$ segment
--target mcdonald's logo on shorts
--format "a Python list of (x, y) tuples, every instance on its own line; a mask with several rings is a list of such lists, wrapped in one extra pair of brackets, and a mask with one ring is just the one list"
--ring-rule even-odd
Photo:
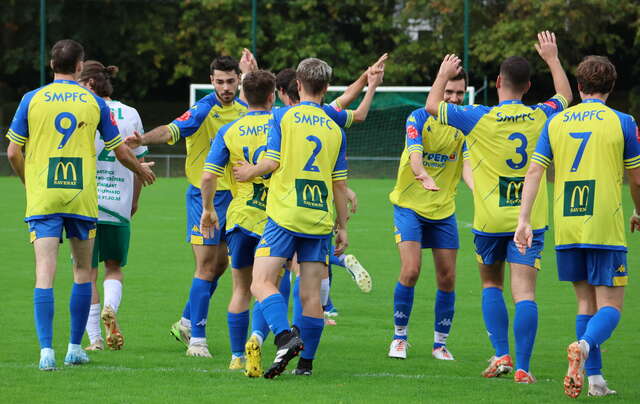
[(582, 181), (566, 181), (564, 187), (564, 203), (563, 216), (588, 216), (593, 215), (594, 204), (596, 187), (595, 180), (584, 180)]
[(47, 188), (54, 188), (77, 189), (83, 189), (83, 181), (82, 158), (72, 157), (74, 158), (59, 157), (49, 159), (48, 175)]
[(296, 179), (295, 181), (297, 197), (297, 205), (301, 207), (320, 210), (327, 212), (328, 208), (327, 202), (328, 192), (326, 184), (321, 181), (302, 179)]
[(500, 176), (499, 179), (499, 189), (500, 193), (499, 204), (500, 207), (512, 207), (521, 205), (522, 192), (524, 183), (524, 177), (504, 177)]

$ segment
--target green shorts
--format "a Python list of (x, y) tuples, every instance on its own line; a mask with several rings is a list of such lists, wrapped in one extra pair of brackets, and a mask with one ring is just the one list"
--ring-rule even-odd
[(120, 225), (102, 224), (98, 223), (97, 228), (93, 252), (92, 267), (97, 268), (99, 263), (108, 260), (118, 261), (121, 267), (125, 266), (127, 262), (130, 238), (130, 225)]

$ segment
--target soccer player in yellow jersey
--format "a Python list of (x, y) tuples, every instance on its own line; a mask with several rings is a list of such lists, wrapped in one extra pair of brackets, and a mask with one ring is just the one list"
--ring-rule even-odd
[[(74, 258), (74, 281), (70, 304), (71, 324), (70, 341), (64, 362), (68, 365), (88, 363), (89, 358), (80, 345), (88, 317), (91, 301), (91, 259), (98, 215), (96, 179), (96, 153), (95, 144), (96, 128), (100, 131), (107, 149), (113, 150), (117, 159), (137, 174), (142, 183), (151, 184), (156, 179), (148, 164), (141, 165), (123, 142), (109, 108), (104, 100), (78, 84), (76, 80), (83, 68), (84, 50), (80, 43), (65, 38), (52, 46), (50, 65), (54, 72), (54, 82), (27, 93), (22, 99), (6, 136), (10, 141), (7, 152), (11, 166), (25, 185), (27, 202), (25, 222), (29, 224), (30, 238), (34, 246), (36, 266), (36, 279), (34, 292), (35, 322), (41, 348), (39, 370), (53, 370), (57, 367), (52, 347), (54, 303), (53, 283), (55, 277), (57, 255), (64, 227)], [(26, 147), (26, 157), (21, 151)]]
[[(348, 245), (346, 225), (347, 215), (346, 185), (347, 171), (345, 134), (320, 106), (331, 76), (331, 68), (326, 62), (313, 58), (302, 60), (297, 69), (297, 78), (301, 102), (298, 106), (277, 109), (273, 114), (265, 156), (256, 166), (240, 160), (234, 170), (235, 178), (243, 182), (272, 171), (267, 200), (267, 223), (256, 253), (251, 291), (259, 302), (263, 314), (276, 338), (277, 351), (275, 361), (264, 374), (264, 378), (274, 378), (284, 371), (289, 361), (304, 349), (298, 368), (310, 375), (313, 359), (324, 327), (323, 312), (320, 296), (320, 284), (327, 265), (332, 230), (336, 227), (336, 254), (341, 254)], [(299, 336), (297, 331), (289, 328), (286, 305), (277, 288), (277, 279), (284, 262), (296, 254), (301, 267), (300, 293), (303, 305), (303, 313)]]
[[(459, 180), (464, 171), (468, 186), (473, 189), (469, 160), (463, 160), (464, 136), (461, 131), (453, 127), (441, 124), (422, 107), (412, 112), (407, 120), (405, 149), (401, 157), (396, 184), (389, 197), (394, 209), (395, 238), (400, 254), (401, 264), (400, 275), (394, 291), (394, 336), (388, 354), (391, 358), (405, 359), (407, 354), (407, 329), (413, 303), (414, 289), (420, 274), (422, 253), (422, 248), (431, 248), (433, 254), (437, 287), (435, 302), (434, 342), (432, 353), (434, 358), (442, 360), (454, 360), (453, 356), (445, 345), (453, 322), (455, 301), (455, 270), (457, 250), (459, 246), (458, 232), (455, 214), (455, 196)], [(462, 71), (446, 83), (444, 101), (461, 106), (466, 91), (467, 81), (466, 72)]]
[(241, 65), (234, 59), (228, 56), (221, 56), (214, 59), (210, 66), (210, 78), (215, 91), (200, 100), (181, 116), (169, 124), (156, 128), (142, 136), (128, 137), (125, 141), (132, 147), (142, 144), (152, 144), (167, 143), (173, 145), (182, 137), (186, 139), (187, 152), (185, 167), (186, 174), (190, 184), (186, 193), (187, 223), (187, 234), (186, 241), (191, 244), (196, 262), (196, 267), (190, 290), (189, 299), (185, 305), (181, 319), (172, 325), (171, 334), (188, 347), (187, 356), (211, 357), (206, 340), (206, 326), (210, 298), (217, 287), (218, 280), (228, 266), (227, 247), (225, 236), (226, 213), (232, 198), (230, 172), (225, 171), (218, 184), (214, 200), (220, 226), (212, 237), (204, 237), (199, 228), (202, 213), (201, 180), (204, 164), (212, 141), (223, 126), (243, 116), (247, 110), (245, 102), (235, 96), (240, 82), (240, 72), (249, 70), (254, 58), (245, 49)]
[(502, 292), (504, 280), (504, 261), (510, 262), (511, 290), (515, 304), (514, 333), (516, 344), (516, 369), (514, 380), (518, 383), (531, 383), (536, 382), (529, 369), (530, 360), (537, 330), (538, 313), (535, 298), (535, 287), (547, 223), (547, 204), (546, 183), (540, 188), (533, 211), (533, 227), (535, 236), (533, 246), (525, 256), (519, 254), (513, 240), (519, 212), (523, 182), (537, 140), (547, 117), (564, 109), (572, 100), (570, 85), (558, 57), (555, 35), (547, 31), (539, 34), (536, 49), (550, 69), (557, 95), (542, 104), (525, 106), (521, 100), (530, 87), (530, 66), (525, 58), (514, 56), (503, 61), (496, 82), (499, 101), (498, 106), (459, 106), (443, 102), (445, 83), (459, 72), (459, 59), (453, 55), (446, 56), (427, 100), (427, 112), (437, 116), (440, 122), (460, 129), (465, 136), (471, 163), (474, 187), (474, 221), (472, 230), (483, 289), (482, 307), (485, 324), (495, 352), (482, 376), (496, 377), (510, 372), (514, 367), (509, 353), (508, 330), (509, 319)]
[[(228, 208), (226, 232), (231, 260), (233, 283), (233, 292), (228, 308), (228, 324), (232, 357), (229, 369), (244, 369), (244, 354), (249, 322), (249, 305), (251, 298), (250, 289), (255, 250), (262, 235), (267, 220), (266, 203), (268, 188), (268, 180), (257, 176), (250, 182), (236, 183), (232, 180), (235, 190), (235, 196)], [(266, 70), (247, 73), (243, 80), (243, 91), (249, 105), (249, 111), (243, 117), (222, 127), (214, 140), (204, 166), (201, 185), (203, 209), (200, 221), (200, 229), (206, 237), (211, 237), (219, 228), (219, 220), (213, 205), (213, 196), (217, 188), (218, 178), (224, 176), (225, 168), (230, 161), (244, 160), (256, 164), (266, 151), (267, 145), (267, 134), (271, 117), (271, 108), (275, 99), (275, 76)], [(261, 376), (260, 360), (250, 357), (247, 369), (251, 376)]]
[(604, 56), (589, 56), (582, 61), (576, 71), (581, 103), (551, 117), (546, 123), (539, 139), (525, 180), (518, 226), (514, 239), (523, 255), (531, 248), (535, 238), (531, 222), (535, 196), (546, 169), (553, 160), (555, 165), (554, 200), (554, 229), (558, 275), (560, 281), (572, 281), (577, 299), (576, 334), (578, 341), (568, 345), (569, 368), (564, 381), (565, 394), (575, 399), (582, 391), (584, 367), (588, 376), (590, 396), (603, 396), (617, 393), (608, 387), (602, 375), (600, 346), (610, 337), (618, 324), (623, 304), (624, 290), (628, 282), (627, 255), (622, 199), (623, 169), (627, 170), (631, 194), (635, 208), (631, 221), (631, 232), (640, 228), (640, 218), (637, 214), (640, 209), (640, 138), (637, 126), (632, 116), (616, 111), (605, 104), (613, 88), (617, 75), (614, 65)]

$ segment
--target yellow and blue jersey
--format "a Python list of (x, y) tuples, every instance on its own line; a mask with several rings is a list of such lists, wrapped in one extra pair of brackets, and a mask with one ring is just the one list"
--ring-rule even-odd
[[(267, 150), (267, 135), (272, 115), (270, 111), (252, 111), (237, 120), (222, 127), (213, 142), (204, 166), (204, 171), (213, 173), (219, 177), (225, 176), (225, 167), (242, 159), (255, 165)], [(227, 211), (226, 228), (228, 232), (240, 227), (260, 238), (267, 220), (266, 212), (268, 187), (268, 180), (261, 177), (256, 177), (250, 182), (237, 183), (232, 178), (235, 195)]]
[[(353, 124), (354, 116), (352, 110), (348, 110), (342, 109), (336, 101), (330, 104), (322, 104), (321, 109), (342, 128), (349, 128)], [(274, 111), (283, 107), (274, 107), (273, 109)]]
[(25, 220), (40, 219), (57, 216), (96, 221), (98, 216), (98, 209), (96, 179), (96, 162), (95, 135), (98, 129), (105, 143), (105, 149), (112, 150), (124, 142), (119, 134), (117, 125), (106, 102), (74, 81), (56, 80), (53, 83), (27, 93), (21, 101), (6, 137), (12, 142), (25, 147), (25, 181), (27, 201)]
[(267, 216), (286, 230), (305, 237), (325, 237), (331, 234), (334, 225), (335, 213), (332, 181), (347, 180), (346, 141), (344, 131), (325, 113), (320, 105), (312, 102), (302, 102), (295, 106), (274, 110), (270, 126), (265, 157), (279, 163), (279, 168), (272, 173), (267, 200)]
[[(451, 216), (455, 211), (455, 197), (458, 183), (461, 176), (463, 159), (462, 152), (465, 138), (461, 131), (451, 126), (441, 124), (426, 112), (424, 107), (413, 111), (407, 119), (405, 148), (402, 154), (395, 186), (389, 197), (390, 201), (395, 205), (413, 210), (421, 216), (428, 219), (437, 220)], [(438, 192), (428, 191), (415, 179), (410, 162), (410, 154), (415, 152), (421, 154), (424, 167), (429, 174), (441, 188)]]
[[(512, 236), (517, 226), (525, 175), (528, 169), (535, 146), (548, 116), (563, 110), (568, 104), (562, 95), (556, 95), (544, 103), (528, 106), (517, 100), (504, 101), (493, 107), (479, 105), (475, 106), (458, 106), (444, 102), (440, 102), (438, 115), (439, 123), (459, 128), (466, 137), (466, 146), (468, 150), (474, 184), (474, 221), (472, 230), (475, 234), (493, 236)], [(531, 223), (535, 233), (545, 232), (547, 226), (547, 194), (546, 179), (543, 179), (533, 206)]]
[[(186, 138), (186, 146), (187, 154), (185, 164), (185, 172), (189, 182), (196, 188), (200, 187), (203, 166), (213, 140), (220, 129), (225, 125), (243, 116), (247, 110), (246, 104), (237, 97), (230, 106), (223, 106), (218, 99), (216, 93), (212, 92), (198, 101), (186, 112), (168, 125), (172, 137), (168, 144), (175, 144), (182, 137)], [(218, 185), (218, 190), (231, 190), (231, 173), (226, 170)]]
[(610, 249), (626, 251), (625, 224), (622, 200), (623, 169), (640, 168), (640, 144), (637, 138), (638, 129), (632, 116), (617, 111), (594, 99), (587, 99), (581, 103), (551, 117), (544, 127), (532, 159), (536, 163), (546, 167), (554, 160), (555, 166), (554, 206), (554, 234), (557, 249), (582, 248)]

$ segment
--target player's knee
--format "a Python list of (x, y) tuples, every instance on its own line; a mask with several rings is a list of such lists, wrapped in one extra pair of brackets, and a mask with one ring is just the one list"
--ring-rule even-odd
[(437, 273), (437, 281), (438, 289), (443, 291), (450, 292), (455, 289), (455, 273), (451, 271), (444, 273)]
[(419, 266), (415, 263), (407, 264), (403, 263), (401, 268), (400, 281), (403, 285), (408, 286), (415, 286), (419, 278), (420, 270)]

